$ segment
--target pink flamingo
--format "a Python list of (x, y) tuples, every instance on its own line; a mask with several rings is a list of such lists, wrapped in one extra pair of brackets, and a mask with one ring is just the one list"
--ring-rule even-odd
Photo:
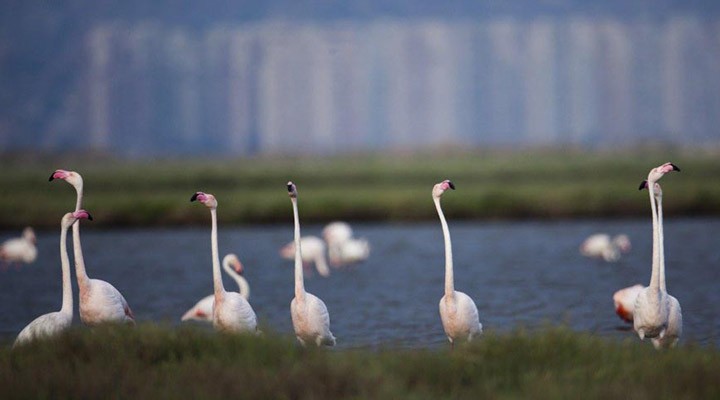
[[(124, 297), (114, 286), (107, 282), (99, 279), (92, 279), (87, 275), (81, 245), (79, 223), (75, 223), (73, 227), (73, 245), (76, 273), (79, 291), (79, 311), (81, 320), (84, 324), (92, 326), (104, 323), (123, 323), (135, 325), (135, 319), (133, 313)], [(50, 177), (49, 181), (56, 179), (63, 179), (75, 188), (77, 196), (76, 211), (81, 210), (83, 195), (83, 180), (80, 174), (74, 171), (56, 170)]]
[(442, 226), (445, 246), (445, 295), (440, 299), (439, 310), (444, 330), (452, 347), (456, 340), (465, 339), (470, 342), (475, 335), (482, 334), (482, 325), (479, 321), (478, 311), (473, 299), (464, 293), (454, 290), (453, 263), (451, 240), (449, 230), (440, 202), (441, 197), (447, 189), (455, 189), (454, 184), (449, 180), (445, 180), (433, 186), (432, 195)]
[(638, 284), (621, 289), (617, 291), (612, 295), (616, 313), (620, 318), (629, 323), (633, 322), (634, 305), (638, 295), (644, 287), (642, 284)]
[(198, 201), (210, 209), (212, 223), (211, 234), (211, 244), (213, 279), (214, 289), (214, 304), (212, 314), (213, 325), (216, 330), (230, 332), (250, 332), (257, 333), (257, 323), (256, 314), (246, 299), (239, 293), (226, 291), (223, 285), (220, 269), (220, 265), (218, 248), (217, 225), (217, 209), (218, 203), (214, 195), (201, 192), (196, 192), (190, 199), (191, 202)]
[(325, 303), (318, 297), (305, 291), (304, 284), (302, 258), (302, 250), (298, 207), (297, 202), (297, 189), (294, 183), (288, 181), (287, 186), (289, 196), (293, 205), (294, 225), (295, 257), (295, 296), (291, 302), (291, 316), (294, 329), (297, 339), (303, 346), (307, 343), (313, 343), (318, 346), (323, 345), (333, 346), (337, 342), (330, 329), (330, 317)]
[(657, 181), (667, 173), (673, 171), (681, 171), (678, 167), (671, 163), (666, 163), (651, 170), (646, 181), (640, 184), (640, 189), (647, 187), (649, 191), (653, 221), (653, 254), (651, 280), (649, 286), (644, 288), (638, 295), (634, 307), (634, 329), (642, 341), (646, 337), (653, 339), (653, 343), (656, 348), (673, 346), (677, 341), (682, 331), (682, 314), (678, 300), (667, 293), (665, 283), (664, 252), (662, 222), (662, 191)]
[(13, 346), (17, 346), (31, 341), (36, 339), (54, 336), (62, 332), (71, 326), (73, 317), (73, 300), (70, 268), (70, 264), (67, 251), (67, 230), (71, 226), (79, 219), (87, 219), (92, 220), (92, 216), (84, 210), (80, 210), (75, 212), (65, 214), (61, 221), (60, 248), (60, 252), (62, 275), (62, 305), (60, 311), (46, 314), (38, 317), (26, 326), (19, 334)]

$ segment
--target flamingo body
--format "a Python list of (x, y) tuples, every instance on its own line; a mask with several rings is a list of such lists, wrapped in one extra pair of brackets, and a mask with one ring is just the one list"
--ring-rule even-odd
[(80, 305), (79, 310), (81, 320), (85, 325), (93, 326), (105, 323), (123, 323), (133, 325), (135, 324), (133, 313), (123, 295), (111, 284), (103, 280), (97, 279), (87, 279), (86, 283), (79, 284), (79, 289), (80, 293), (79, 298)]
[(604, 233), (598, 233), (590, 236), (584, 240), (580, 247), (580, 253), (586, 257), (597, 258), (601, 258), (607, 262), (615, 262), (619, 260), (621, 256), (621, 254), (629, 252), (631, 247), (630, 241), (627, 235), (621, 234), (614, 237)]
[[(300, 240), (302, 250), (303, 248), (301, 259), (304, 266), (313, 263), (315, 264), (316, 269), (321, 276), (326, 277), (330, 275), (330, 271), (325, 254), (326, 250), (326, 245), (324, 241), (318, 237), (314, 236), (303, 236)], [(281, 248), (280, 253), (282, 257), (288, 260), (294, 260), (295, 254), (295, 243), (294, 241), (287, 244)]]
[(369, 257), (370, 249), (369, 242), (365, 239), (359, 239), (353, 238), (353, 231), (350, 225), (345, 222), (337, 221), (329, 224), (324, 228), (322, 233), (323, 237), (327, 243), (330, 262), (333, 266), (340, 266), (347, 265), (363, 261)]
[(442, 324), (448, 340), (452, 343), (457, 340), (462, 340), (471, 341), (474, 336), (482, 333), (482, 326), (479, 320), (479, 316), (477, 308), (473, 300), (466, 294), (455, 290), (452, 296), (443, 296), (440, 301), (439, 308)]

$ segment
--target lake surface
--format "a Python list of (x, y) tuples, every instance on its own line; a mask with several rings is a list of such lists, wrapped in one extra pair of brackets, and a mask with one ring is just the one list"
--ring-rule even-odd
[[(456, 289), (469, 294), (477, 304), (484, 329), (505, 332), (520, 327), (535, 329), (548, 324), (565, 324), (576, 330), (614, 338), (633, 338), (634, 332), (613, 313), (612, 293), (621, 288), (649, 281), (651, 261), (651, 226), (649, 218), (640, 220), (590, 220), (547, 222), (449, 222), (453, 243)], [(351, 268), (334, 270), (329, 278), (306, 273), (306, 289), (324, 300), (331, 314), (331, 327), (340, 347), (438, 347), (446, 344), (437, 305), (443, 294), (444, 250), (440, 223), (430, 222), (419, 224), (354, 224), (355, 235), (367, 238), (373, 247), (370, 259)], [(83, 222), (82, 237), (88, 275), (110, 282), (124, 294), (138, 319), (180, 325), (180, 316), (201, 298), (212, 293), (209, 223), (207, 228), (119, 230), (94, 230), (91, 222)], [(683, 342), (720, 345), (720, 219), (666, 219), (665, 230), (668, 291), (681, 301), (684, 321)], [(219, 229), (220, 255), (237, 252), (245, 267), (245, 275), (251, 286), (251, 302), (263, 328), (292, 336), (289, 304), (293, 296), (293, 262), (281, 259), (277, 250), (292, 239), (292, 224)], [(61, 292), (58, 231), (38, 232), (39, 257), (36, 263), (0, 272), (0, 338), (10, 340), (36, 316), (60, 309)], [(633, 242), (632, 251), (615, 264), (580, 256), (578, 247), (584, 238), (595, 232), (627, 233)], [(304, 225), (302, 234), (319, 235), (322, 225)], [(74, 282), (75, 324), (80, 324), (77, 312), (77, 288)], [(233, 281), (225, 276), (225, 288), (237, 290)], [(16, 236), (16, 232), (2, 232), (0, 239)]]

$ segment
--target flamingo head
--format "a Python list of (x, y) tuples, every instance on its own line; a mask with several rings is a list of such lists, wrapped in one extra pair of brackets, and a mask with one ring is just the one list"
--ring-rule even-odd
[(62, 226), (66, 229), (73, 225), (77, 221), (83, 219), (93, 220), (92, 216), (85, 210), (82, 209), (77, 211), (65, 214), (62, 220)]
[(190, 200), (192, 202), (197, 200), (199, 202), (203, 204), (207, 207), (213, 209), (217, 208), (218, 203), (214, 195), (210, 194), (207, 194), (203, 192), (197, 192), (193, 194)]
[(658, 167), (654, 168), (649, 172), (647, 181), (652, 182), (657, 182), (661, 178), (667, 173), (673, 171), (681, 171), (677, 166), (670, 162), (668, 162)]
[(60, 179), (64, 180), (70, 184), (77, 189), (82, 188), (83, 182), (82, 176), (78, 173), (74, 171), (69, 171), (61, 169), (58, 169), (49, 176), (49, 181), (53, 181), (55, 179)]
[(613, 244), (618, 248), (621, 253), (628, 253), (631, 249), (632, 247), (630, 239), (627, 234), (618, 234), (620, 235), (616, 235), (613, 239)]
[[(654, 192), (653, 192), (655, 197), (658, 198), (662, 198), (662, 189), (659, 183), (655, 182), (653, 186)], [(648, 189), (648, 182), (649, 181), (645, 180), (639, 185), (639, 190)]]
[(235, 271), (239, 274), (242, 274), (244, 269), (242, 264), (239, 259), (237, 255), (233, 253), (230, 253), (225, 256), (223, 260), (223, 263), (232, 266)]
[(280, 256), (286, 259), (293, 259), (295, 253), (295, 249), (294, 242), (290, 242), (281, 248), (279, 251)]
[(34, 230), (30, 227), (25, 227), (22, 233), (23, 240), (24, 239), (34, 244), (36, 243), (36, 237), (34, 233)]
[(288, 181), (287, 186), (288, 193), (289, 197), (293, 199), (297, 198), (297, 188), (295, 184), (291, 181)]
[(447, 179), (433, 186), (432, 194), (434, 198), (440, 198), (446, 190), (450, 189), (455, 190), (455, 186), (451, 181)]

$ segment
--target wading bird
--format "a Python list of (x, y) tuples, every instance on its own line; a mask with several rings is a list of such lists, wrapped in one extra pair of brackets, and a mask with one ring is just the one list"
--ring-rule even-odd
[(291, 316), (294, 329), (297, 338), (302, 345), (312, 343), (318, 346), (323, 345), (333, 346), (337, 342), (330, 329), (330, 320), (329, 313), (325, 304), (321, 299), (314, 295), (305, 291), (304, 284), (302, 258), (302, 246), (300, 238), (300, 227), (297, 200), (298, 193), (295, 183), (288, 182), (287, 186), (288, 194), (291, 200), (293, 208), (294, 224), (295, 258), (294, 274), (295, 278), (295, 296), (291, 302)]
[[(247, 300), (249, 300), (250, 288), (246, 279), (241, 275), (243, 271), (243, 266), (236, 255), (231, 253), (226, 255), (223, 259), (222, 266), (225, 271), (238, 285), (240, 294)], [(182, 316), (181, 321), (191, 320), (212, 321), (212, 311), (214, 303), (214, 293), (205, 297), (198, 302)]]
[(440, 220), (444, 237), (445, 251), (445, 295), (440, 299), (439, 310), (444, 330), (452, 347), (457, 340), (464, 340), (471, 341), (474, 336), (482, 333), (482, 325), (479, 321), (478, 310), (473, 300), (467, 294), (454, 290), (453, 260), (451, 240), (448, 226), (440, 203), (441, 197), (446, 190), (456, 188), (450, 180), (445, 180), (433, 186), (432, 195)]
[(24, 263), (29, 264), (35, 261), (37, 257), (36, 237), (32, 228), (27, 226), (23, 231), (21, 237), (8, 239), (0, 245), (0, 260), (3, 264), (2, 269), (6, 269), (6, 265), (12, 265), (13, 263), (17, 263), (19, 268), (20, 263)]

